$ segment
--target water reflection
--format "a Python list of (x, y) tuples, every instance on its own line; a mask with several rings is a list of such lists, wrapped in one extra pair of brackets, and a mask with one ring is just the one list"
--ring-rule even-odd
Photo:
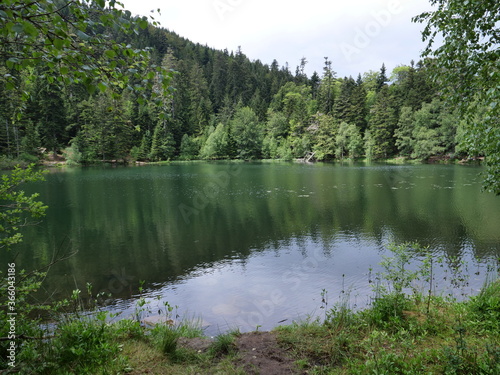
[(48, 263), (56, 251), (79, 251), (76, 256), (52, 268), (46, 283), (46, 290), (57, 290), (56, 297), (66, 296), (75, 286), (84, 289), (85, 282), (92, 282), (95, 291), (109, 291), (120, 309), (130, 313), (140, 280), (145, 280), (149, 292), (202, 316), (212, 326), (239, 324), (268, 326), (284, 319), (293, 319), (320, 308), (320, 291), (325, 288), (335, 295), (350, 287), (352, 300), (359, 305), (366, 303), (370, 287), (367, 282), (367, 270), (379, 262), (381, 253), (388, 242), (418, 241), (449, 258), (480, 259), (484, 262), (500, 255), (500, 199), (480, 191), (479, 169), (456, 166), (372, 166), (239, 163), (184, 163), (165, 166), (108, 169), (90, 168), (51, 174), (45, 183), (31, 186), (51, 208), (42, 225), (28, 230), (16, 261), (19, 268), (32, 269)]

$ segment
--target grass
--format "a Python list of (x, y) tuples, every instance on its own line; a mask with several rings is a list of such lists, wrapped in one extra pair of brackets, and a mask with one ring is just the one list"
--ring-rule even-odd
[[(495, 313), (499, 315), (500, 281), (496, 281), (483, 290), (481, 294), (464, 302), (447, 301), (438, 297), (431, 297), (432, 314), (427, 314), (427, 301), (422, 302), (412, 296), (407, 298), (404, 313), (393, 322), (380, 314), (377, 307), (357, 312), (350, 311), (345, 305), (337, 306), (327, 312), (325, 320), (306, 321), (276, 328), (278, 343), (294, 358), (297, 370), (313, 374), (500, 374), (500, 332)], [(149, 331), (135, 321), (123, 321), (110, 325), (98, 320), (69, 323), (59, 329), (61, 333), (41, 359), (32, 356), (33, 365), (24, 373), (55, 374), (231, 374), (243, 374), (234, 342), (239, 332), (222, 334), (214, 338), (208, 349), (202, 352), (180, 346), (177, 341), (181, 336), (198, 337), (203, 333), (197, 328), (185, 323), (179, 327), (159, 325)], [(393, 306), (393, 296), (389, 296), (386, 305)]]
[[(409, 294), (403, 292), (417, 277), (433, 275), (427, 264), (418, 274), (406, 270), (409, 261), (407, 245), (392, 247), (393, 257), (386, 257), (382, 263), (384, 270), (375, 289), (375, 298), (370, 308), (360, 311), (350, 311), (348, 298), (326, 311), (323, 319), (293, 323), (275, 328), (278, 343), (295, 362), (297, 373), (320, 374), (486, 374), (500, 374), (500, 280), (492, 281), (477, 295), (462, 302), (416, 291)], [(26, 341), (19, 353), (17, 361), (20, 374), (194, 374), (245, 374), (235, 340), (244, 337), (237, 330), (217, 336), (201, 351), (181, 344), (181, 338), (203, 338), (203, 331), (196, 322), (183, 322), (175, 326), (164, 324), (147, 329), (136, 320), (124, 320), (109, 325), (103, 312), (91, 318), (74, 316), (60, 323), (52, 339)]]
[[(393, 326), (374, 308), (355, 313), (341, 308), (332, 314), (323, 322), (318, 321), (279, 327), (277, 330), (280, 343), (292, 353), (299, 367), (311, 374), (449, 374), (500, 374), (500, 332), (496, 318), (490, 313), (500, 313), (497, 303), (489, 304), (485, 314), (477, 314), (478, 306), (483, 311), (484, 299), (491, 302), (500, 296), (500, 282), (498, 281), (485, 288), (480, 295), (465, 302), (446, 302), (442, 298), (432, 297), (432, 314), (427, 316), (427, 305), (408, 299), (405, 312), (393, 322)], [(392, 305), (394, 297), (390, 296), (386, 304)]]

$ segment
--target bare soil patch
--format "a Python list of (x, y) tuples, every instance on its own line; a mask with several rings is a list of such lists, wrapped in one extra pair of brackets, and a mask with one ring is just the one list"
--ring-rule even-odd
[(240, 366), (244, 369), (246, 373), (254, 375), (260, 374), (265, 375), (278, 375), (301, 374), (286, 351), (278, 345), (275, 334), (271, 332), (252, 332), (243, 334), (237, 338), (235, 343), (239, 353), (240, 361)]

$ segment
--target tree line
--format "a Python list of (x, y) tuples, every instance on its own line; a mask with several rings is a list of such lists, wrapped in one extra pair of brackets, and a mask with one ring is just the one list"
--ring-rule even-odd
[[(80, 163), (115, 160), (157, 161), (179, 159), (286, 159), (303, 158), (307, 155), (316, 160), (327, 160), (364, 157), (375, 159), (399, 156), (424, 160), (435, 155), (466, 155), (466, 149), (460, 145), (463, 125), (457, 112), (445, 104), (429, 73), (430, 59), (399, 66), (389, 74), (384, 65), (377, 71), (364, 72), (356, 77), (338, 77), (327, 57), (321, 74), (314, 72), (310, 78), (304, 73), (307, 61), (304, 57), (293, 74), (287, 64), (281, 67), (275, 59), (270, 66), (258, 60), (252, 62), (239, 48), (234, 52), (216, 50), (187, 40), (168, 30), (149, 25), (132, 35), (111, 35), (117, 42), (127, 43), (134, 48), (151, 48), (151, 65), (173, 72), (170, 94), (160, 93), (160, 102), (148, 99), (152, 92), (159, 92), (154, 84), (145, 95), (119, 87), (120, 95), (108, 89), (90, 90), (81, 82), (64, 82), (45, 68), (35, 67), (23, 70), (18, 77), (19, 90), (7, 91), (5, 74), (0, 74), (0, 153), (5, 157), (35, 161), (48, 153), (63, 154), (69, 162)], [(140, 86), (142, 81), (135, 75), (129, 79), (128, 86)]]

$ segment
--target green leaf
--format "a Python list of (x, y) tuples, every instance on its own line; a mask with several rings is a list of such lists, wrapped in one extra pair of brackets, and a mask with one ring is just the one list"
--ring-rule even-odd
[(94, 94), (96, 90), (96, 86), (92, 84), (85, 84), (85, 86), (87, 90), (88, 93), (92, 95), (93, 94)]
[(55, 39), (54, 39), (53, 43), (55, 47), (59, 50), (63, 49), (64, 43), (62, 39), (57, 38)]
[(144, 19), (140, 21), (139, 20), (139, 25), (142, 29), (146, 29), (148, 27), (148, 23), (146, 19), (145, 21)]
[(85, 41), (89, 40), (90, 38), (90, 36), (80, 30), (77, 30), (76, 33), (79, 38)]
[(99, 82), (98, 87), (101, 92), (105, 92), (107, 90), (108, 86), (103, 82)]
[(38, 34), (38, 32), (31, 22), (25, 22), (23, 26), (24, 26), (24, 32), (29, 35), (33, 37), (36, 37)]
[(23, 24), (17, 23), (13, 26), (12, 27), (12, 31), (13, 31), (18, 34), (23, 33), (24, 29), (24, 28)]
[(115, 58), (117, 54), (116, 53), (114, 50), (107, 50), (104, 52), (106, 56), (112, 59)]

